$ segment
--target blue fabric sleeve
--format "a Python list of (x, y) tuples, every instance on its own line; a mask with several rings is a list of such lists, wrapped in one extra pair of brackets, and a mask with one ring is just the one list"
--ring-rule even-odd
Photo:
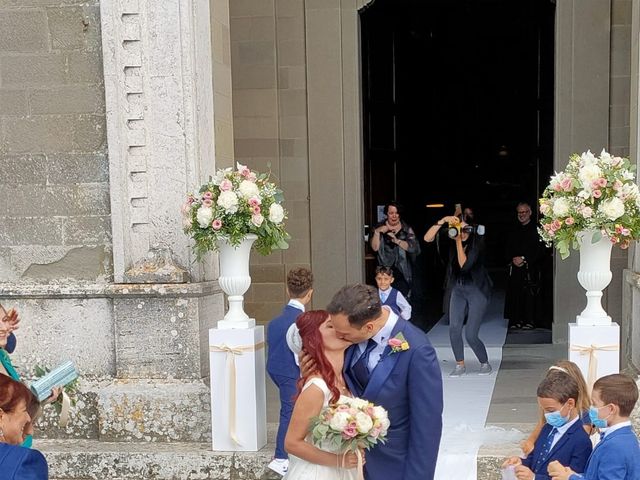
[(12, 332), (7, 339), (7, 343), (5, 349), (8, 353), (13, 353), (15, 349), (17, 344), (17, 340), (15, 335)]

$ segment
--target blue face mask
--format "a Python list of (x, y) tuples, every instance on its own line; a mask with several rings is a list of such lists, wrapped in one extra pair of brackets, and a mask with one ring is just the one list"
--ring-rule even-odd
[(549, 412), (545, 413), (545, 418), (547, 423), (553, 427), (559, 428), (565, 425), (569, 420), (569, 416), (563, 417), (560, 413), (564, 405), (560, 410), (553, 412)]
[(599, 418), (599, 408), (594, 406), (591, 406), (589, 410), (589, 417), (592, 424), (596, 427), (600, 429), (607, 427), (607, 418), (603, 419)]

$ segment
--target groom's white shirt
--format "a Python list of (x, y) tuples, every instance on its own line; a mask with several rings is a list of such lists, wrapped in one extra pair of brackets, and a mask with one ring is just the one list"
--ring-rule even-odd
[[(369, 359), (368, 366), (369, 372), (372, 372), (375, 367), (378, 363), (388, 343), (389, 338), (397, 322), (398, 316), (387, 306), (383, 306), (381, 307), (389, 311), (389, 316), (385, 325), (379, 330), (377, 334), (372, 337), (374, 341), (376, 341), (377, 345), (371, 352), (369, 355)], [(354, 356), (353, 363), (357, 361), (365, 350), (368, 342), (368, 340), (358, 343), (359, 355)]]

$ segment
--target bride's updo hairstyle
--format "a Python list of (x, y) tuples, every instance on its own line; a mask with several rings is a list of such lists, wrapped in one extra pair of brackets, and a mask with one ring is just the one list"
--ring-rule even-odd
[(332, 394), (331, 403), (337, 402), (340, 396), (340, 392), (335, 385), (336, 380), (334, 371), (332, 366), (324, 354), (324, 346), (322, 334), (320, 332), (320, 326), (326, 321), (329, 316), (328, 312), (324, 310), (312, 310), (301, 314), (297, 319), (296, 322), (303, 345), (304, 351), (314, 360), (316, 367), (315, 371), (311, 372), (307, 377), (303, 377), (298, 380), (298, 396), (304, 385), (310, 376), (320, 375), (326, 383)]

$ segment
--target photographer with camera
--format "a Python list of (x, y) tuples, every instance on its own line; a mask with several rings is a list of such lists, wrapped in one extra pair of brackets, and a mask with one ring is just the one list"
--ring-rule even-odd
[(394, 280), (394, 287), (406, 297), (410, 297), (412, 278), (412, 261), (420, 252), (420, 247), (413, 230), (408, 224), (401, 220), (402, 207), (396, 202), (391, 202), (385, 205), (384, 212), (386, 216), (385, 221), (376, 226), (371, 239), (371, 247), (377, 254), (377, 265), (392, 268)]
[(467, 325), (465, 332), (466, 340), (474, 352), (480, 363), (479, 375), (489, 375), (493, 369), (489, 363), (486, 348), (478, 335), (481, 324), (490, 299), (492, 283), (482, 261), (484, 227), (470, 225), (463, 221), (457, 216), (445, 216), (427, 230), (424, 239), (428, 243), (433, 241), (442, 227), (446, 224), (448, 228), (448, 235), (453, 243), (447, 274), (447, 284), (451, 290), (449, 309), (450, 324), (449, 329), (450, 339), (456, 362), (455, 369), (451, 372), (450, 377), (459, 377), (466, 373), (462, 335), (465, 313), (468, 309)]

